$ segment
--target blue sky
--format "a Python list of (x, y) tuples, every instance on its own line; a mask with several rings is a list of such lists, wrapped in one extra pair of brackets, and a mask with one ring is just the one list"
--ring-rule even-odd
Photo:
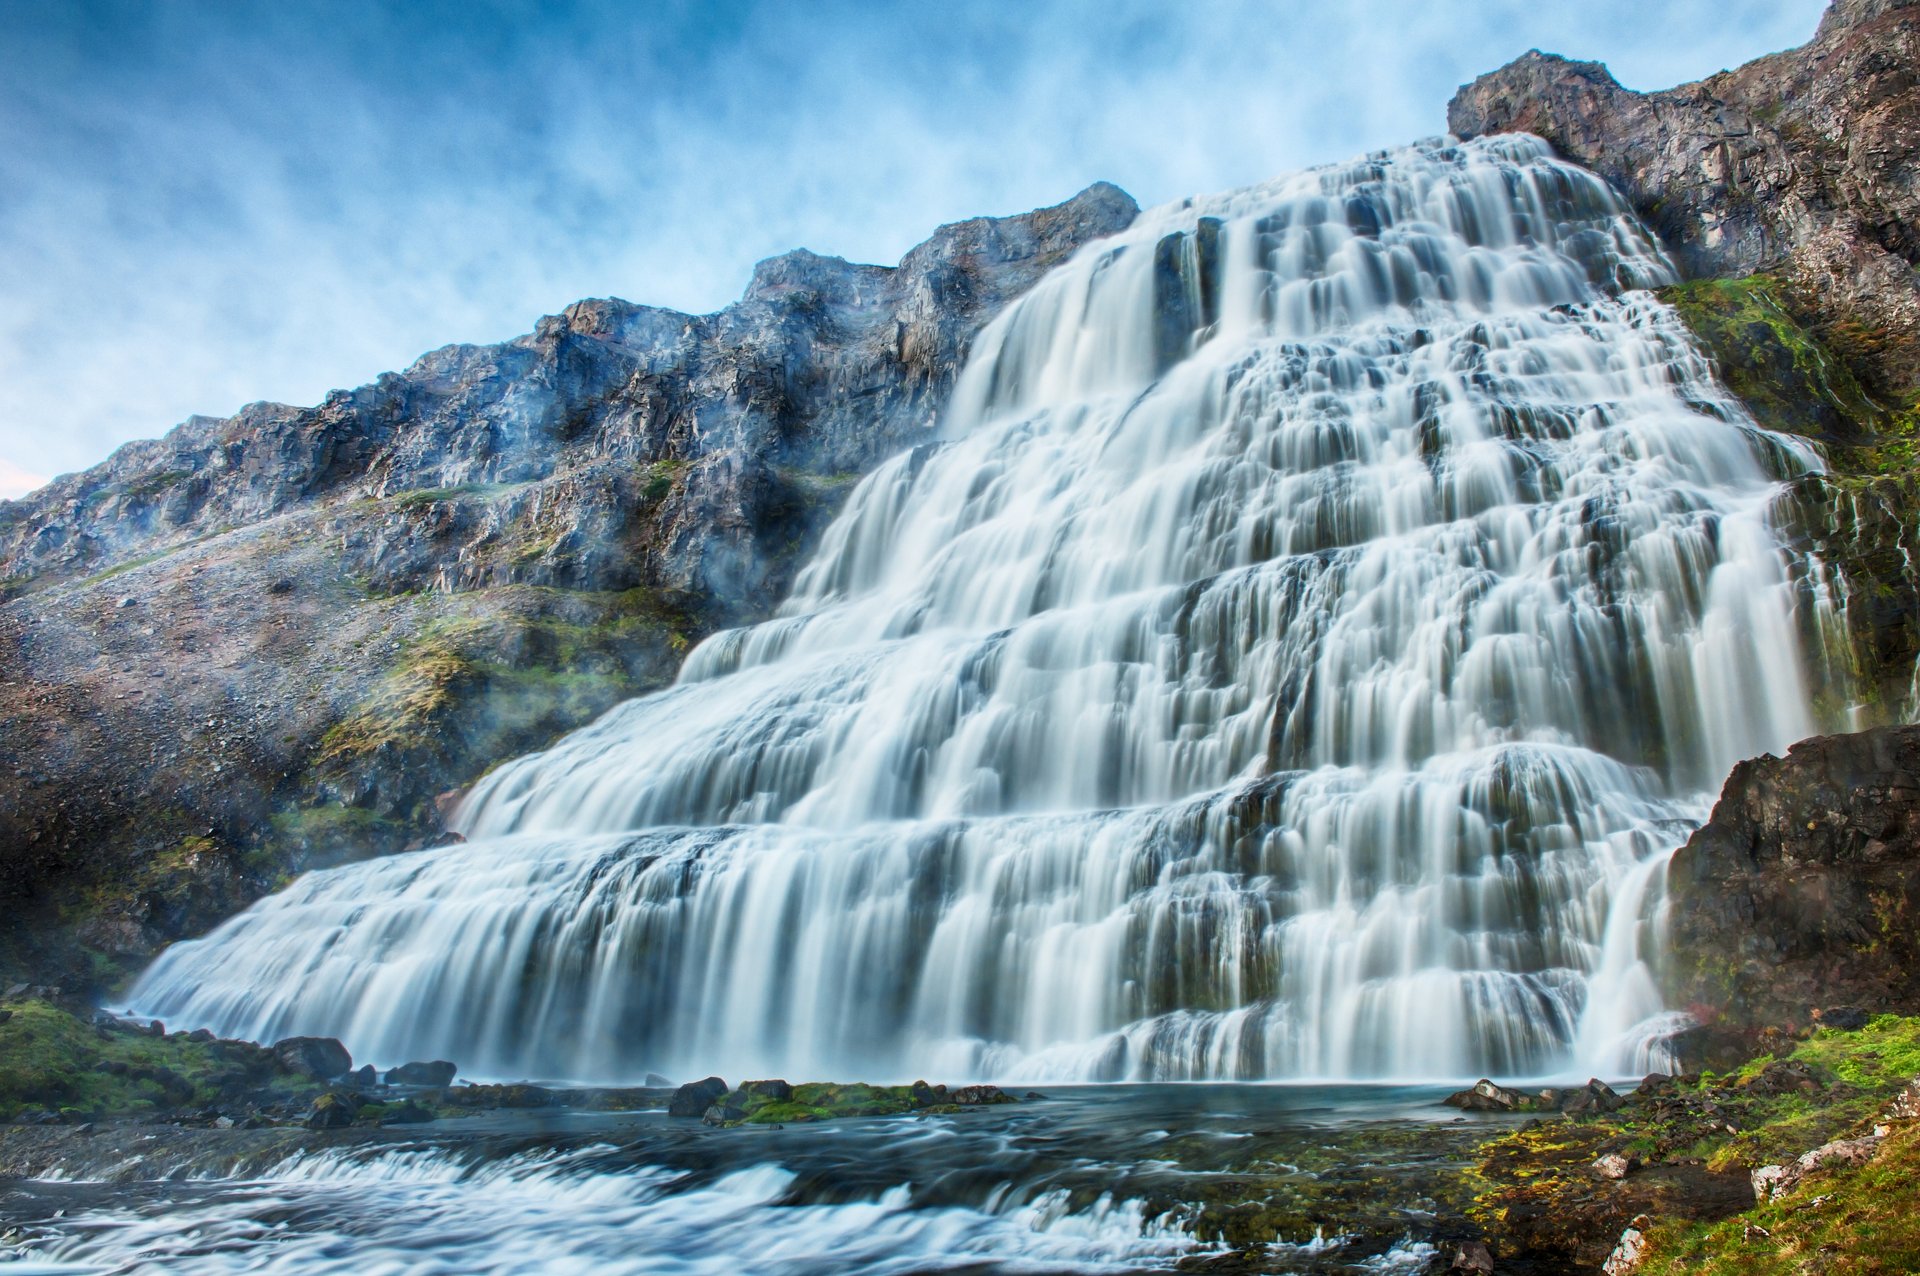
[(891, 263), (941, 222), (1057, 202), (1097, 179), (1115, 180), (1147, 205), (1441, 132), (1454, 86), (1532, 47), (1604, 60), (1630, 88), (1669, 87), (1809, 38), (1821, 0), (1352, 0), (1325, 2), (1062, 0), (970, 4), (406, 3), (0, 1), (0, 497), (97, 461), (124, 440), (157, 435), (192, 412), (224, 415), (255, 399), (310, 403), (449, 342), (504, 340), (581, 296), (608, 295), (705, 312), (738, 295), (755, 260), (795, 247)]

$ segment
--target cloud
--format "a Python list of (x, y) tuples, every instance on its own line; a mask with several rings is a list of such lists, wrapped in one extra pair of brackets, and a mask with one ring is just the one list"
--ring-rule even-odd
[(1808, 37), (1819, 0), (1678, 0), (1674, 3), (1357, 0), (1342, 6), (1226, 0), (1038, 0), (1020, 5), (581, 3), (147, 5), (127, 2), (13, 8), (0, 61), (0, 249), (0, 450), (47, 473), (91, 464), (124, 439), (154, 435), (192, 412), (226, 413), (255, 398), (309, 403), (451, 341), (504, 340), (580, 296), (612, 294), (701, 312), (737, 296), (755, 260), (795, 246), (892, 262), (940, 222), (1052, 203), (1103, 177), (1150, 203), (1262, 179), (1288, 169), (1440, 132), (1453, 86), (1535, 45), (1607, 60), (1629, 86), (1661, 87)]

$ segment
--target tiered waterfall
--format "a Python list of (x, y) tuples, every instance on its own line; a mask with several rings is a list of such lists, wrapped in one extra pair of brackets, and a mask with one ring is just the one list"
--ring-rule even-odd
[(775, 620), (715, 636), (690, 655), (678, 684), (491, 773), (464, 805), (466, 843), (314, 873), (154, 965), (132, 998), (141, 1012), (252, 1037), (336, 1034), (361, 1058), (454, 1058), (471, 1074), (631, 1080), (642, 1074), (1057, 1079), (1428, 1077), (1629, 1069), (1643, 1063), (1662, 1011), (1651, 975), (1662, 867), (1734, 761), (1813, 733), (1816, 692), (1827, 691), (1823, 569), (1789, 554), (1767, 520), (1779, 481), (1819, 464), (1812, 448), (1757, 429), (1652, 288), (1671, 278), (1660, 250), (1609, 187), (1528, 137), (1432, 143), (1157, 210), (1060, 267), (980, 334), (935, 441), (890, 460), (858, 485)]

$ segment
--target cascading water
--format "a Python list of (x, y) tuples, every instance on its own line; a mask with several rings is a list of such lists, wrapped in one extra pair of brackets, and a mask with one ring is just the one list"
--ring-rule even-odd
[(1661, 868), (1733, 761), (1811, 733), (1824, 618), (1817, 571), (1789, 559), (1765, 519), (1778, 479), (1818, 465), (1810, 448), (1760, 431), (1720, 387), (1674, 314), (1643, 289), (1670, 278), (1658, 249), (1610, 189), (1528, 137), (1432, 143), (1156, 211), (1058, 269), (981, 334), (937, 443), (895, 458), (860, 483), (776, 620), (714, 637), (692, 654), (678, 684), (491, 774), (465, 804), (466, 844), (316, 873), (156, 963), (133, 995), (141, 1012), (249, 1036), (337, 1034), (361, 1057), (453, 1057), (474, 1073), (613, 1078), (639, 1073), (1040, 1078), (1423, 1077), (1634, 1067), (1660, 1003), (1645, 963)]

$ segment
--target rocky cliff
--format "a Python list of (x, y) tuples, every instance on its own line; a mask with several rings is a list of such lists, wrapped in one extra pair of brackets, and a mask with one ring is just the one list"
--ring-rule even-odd
[(406, 370), (306, 409), (258, 403), (227, 419), (198, 418), (0, 510), (0, 908), (9, 912), (0, 965), (50, 982), (103, 983), (171, 938), (206, 928), (304, 866), (411, 845), (438, 832), (435, 796), (673, 676), (683, 651), (711, 629), (764, 616), (849, 484), (876, 460), (929, 437), (972, 337), (993, 314), (1081, 244), (1129, 225), (1138, 208), (1118, 188), (1098, 184), (1056, 208), (947, 226), (891, 269), (796, 252), (760, 264), (741, 302), (700, 317), (610, 300), (582, 301), (517, 341), (435, 350)]

